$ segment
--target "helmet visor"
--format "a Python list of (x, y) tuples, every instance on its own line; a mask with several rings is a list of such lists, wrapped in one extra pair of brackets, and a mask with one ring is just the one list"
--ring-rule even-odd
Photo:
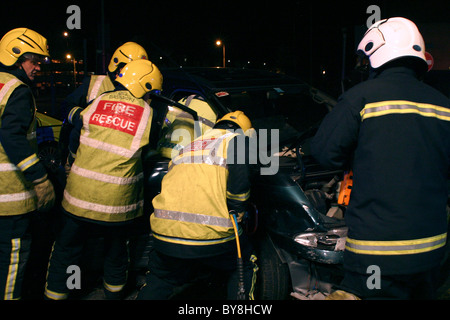
[(21, 58), (25, 60), (29, 60), (34, 64), (49, 64), (50, 62), (50, 57), (32, 53), (24, 53)]

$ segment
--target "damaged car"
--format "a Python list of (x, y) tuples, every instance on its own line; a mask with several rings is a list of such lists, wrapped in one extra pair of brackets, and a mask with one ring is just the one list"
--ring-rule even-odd
[[(145, 166), (152, 169), (147, 174), (147, 198), (153, 198), (159, 191), (162, 178), (166, 174), (171, 152), (184, 144), (173, 138), (174, 128), (191, 127), (194, 138), (219, 118), (229, 112), (241, 110), (250, 118), (258, 136), (258, 146), (265, 146), (253, 168), (252, 188), (250, 209), (244, 221), (244, 227), (253, 240), (257, 252), (259, 268), (256, 299), (314, 299), (323, 297), (330, 292), (332, 287), (340, 278), (344, 247), (347, 230), (343, 218), (345, 206), (338, 204), (340, 182), (344, 172), (323, 170), (309, 154), (309, 141), (323, 118), (337, 102), (333, 98), (297, 78), (260, 70), (224, 68), (182, 68), (162, 70), (164, 78), (163, 96), (152, 101), (157, 111), (156, 121), (162, 128), (158, 141), (153, 144), (165, 157), (151, 157)], [(193, 108), (192, 97), (200, 103)], [(168, 103), (168, 109), (161, 106)], [(184, 145), (191, 140), (185, 139)]]

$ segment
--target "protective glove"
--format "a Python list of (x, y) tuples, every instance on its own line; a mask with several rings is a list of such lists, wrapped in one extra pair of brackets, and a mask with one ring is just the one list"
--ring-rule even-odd
[(54, 188), (50, 180), (45, 176), (45, 178), (41, 179), (40, 178), (38, 182), (35, 182), (34, 189), (38, 199), (38, 206), (37, 210), (41, 212), (45, 212), (50, 210), (53, 206), (55, 201), (55, 193)]

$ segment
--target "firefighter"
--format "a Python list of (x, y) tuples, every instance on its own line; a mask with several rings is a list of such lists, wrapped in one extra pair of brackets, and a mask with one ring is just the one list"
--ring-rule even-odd
[(37, 156), (36, 123), (35, 114), (36, 108), (31, 88), (36, 72), (40, 71), (40, 64), (49, 58), (46, 38), (32, 30), (24, 28), (17, 28), (6, 33), (0, 41), (0, 196), (0, 298), (7, 300), (20, 298), (24, 271), (30, 249), (30, 235), (28, 230), (32, 216), (36, 215), (36, 211), (48, 211), (53, 205), (55, 197), (53, 185), (47, 177), (47, 172)]
[(108, 66), (108, 70), (106, 75), (93, 75), (85, 78), (82, 84), (63, 101), (61, 108), (64, 121), (60, 136), (60, 149), (62, 153), (62, 158), (65, 162), (67, 158), (67, 150), (69, 142), (70, 133), (73, 127), (73, 124), (79, 116), (80, 112), (92, 101), (104, 92), (115, 90), (115, 81), (120, 71), (126, 63), (138, 59), (149, 59), (146, 50), (141, 46), (134, 42), (127, 42), (116, 49), (112, 57)]
[(238, 283), (236, 268), (237, 253), (241, 252), (244, 268), (244, 287), (247, 300), (252, 294), (252, 282), (253, 270), (251, 246), (239, 227), (240, 236), (236, 239), (233, 223), (228, 213), (232, 212), (241, 217), (245, 213), (250, 191), (249, 172), (247, 156), (248, 152), (248, 139), (243, 133), (251, 129), (251, 122), (242, 111), (236, 111), (226, 115), (217, 121), (213, 128), (184, 148), (170, 163), (167, 175), (163, 178), (161, 193), (152, 200), (154, 211), (150, 218), (150, 224), (154, 239), (154, 250), (150, 254), (146, 285), (139, 291), (138, 300), (165, 299), (172, 297), (175, 288), (191, 281), (202, 272), (219, 272), (229, 277), (228, 299), (237, 299)]
[(446, 205), (448, 195), (447, 184), (450, 154), (450, 112), (449, 99), (420, 80), (427, 71), (424, 40), (415, 24), (408, 19), (397, 17), (379, 21), (368, 29), (358, 46), (358, 51), (369, 58), (371, 69), (370, 79), (352, 88), (341, 96), (337, 105), (325, 118), (312, 142), (312, 153), (319, 162), (330, 168), (353, 168), (353, 186), (349, 204), (345, 216), (348, 227), (348, 235), (344, 255), (345, 276), (336, 296), (348, 294), (361, 298), (400, 299), (435, 298), (439, 266), (444, 254), (447, 235)]
[[(158, 143), (158, 152), (164, 157), (171, 159), (177, 155), (182, 148), (203, 134), (214, 126), (217, 118), (216, 114), (209, 104), (200, 95), (190, 95), (183, 98), (178, 102), (197, 112), (198, 118), (198, 123), (194, 123), (194, 120), (191, 115), (175, 107), (169, 107), (162, 129), (161, 138)], [(197, 127), (198, 129), (199, 135), (197, 135)]]
[(56, 239), (49, 264), (45, 295), (49, 299), (66, 299), (70, 292), (66, 284), (68, 266), (79, 264), (84, 241), (90, 232), (104, 236), (105, 243), (104, 280), (104, 291), (107, 299), (120, 299), (127, 280), (128, 255), (127, 250), (127, 228), (134, 220), (143, 215), (144, 179), (141, 156), (142, 150), (149, 142), (153, 110), (147, 102), (148, 92), (161, 90), (162, 82), (162, 75), (156, 66), (148, 60), (139, 59), (128, 63), (122, 70), (117, 79), (118, 84), (115, 90), (102, 94), (81, 112), (80, 119), (75, 126), (74, 133), (80, 130), (79, 139), (71, 140), (70, 151), (76, 155), (67, 182), (62, 202), (63, 212), (63, 225)]

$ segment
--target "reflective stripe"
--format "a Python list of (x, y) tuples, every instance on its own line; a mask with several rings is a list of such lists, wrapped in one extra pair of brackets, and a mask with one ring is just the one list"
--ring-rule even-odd
[(71, 109), (67, 118), (69, 122), (69, 123), (73, 124), (73, 117), (76, 112), (84, 110), (80, 107), (75, 107)]
[(103, 284), (106, 290), (108, 290), (110, 292), (119, 292), (124, 288), (125, 284), (119, 285), (113, 285), (106, 283), (108, 282), (103, 281)]
[[(227, 162), (225, 158), (214, 155), (216, 150), (220, 147), (223, 141), (227, 138), (233, 135), (235, 133), (229, 132), (222, 135), (208, 142), (208, 139), (202, 140), (195, 140), (190, 144), (183, 148), (179, 156), (173, 159), (169, 167), (169, 171), (174, 165), (183, 164), (200, 164), (202, 163), (210, 165), (214, 165), (222, 167), (227, 168)], [(198, 151), (209, 151), (209, 153), (205, 153), (200, 155), (192, 155), (192, 153)], [(197, 144), (201, 145), (201, 150), (197, 148)], [(204, 147), (202, 143), (207, 143)]]
[(227, 192), (227, 198), (232, 200), (245, 201), (249, 199), (250, 195), (250, 189), (248, 192), (240, 194), (233, 194), (228, 191)]
[(215, 122), (209, 120), (209, 119), (199, 116), (198, 115), (198, 120), (203, 124), (212, 128), (213, 126), (214, 128)]
[(228, 217), (226, 218), (212, 216), (200, 214), (183, 212), (158, 209), (155, 209), (154, 213), (155, 217), (162, 219), (174, 220), (183, 222), (187, 222), (205, 225), (214, 226), (224, 227), (229, 228), (233, 227), (231, 220)]
[(75, 198), (68, 193), (67, 190), (64, 190), (64, 197), (67, 202), (73, 205), (83, 209), (112, 214), (118, 214), (130, 212), (138, 209), (143, 207), (143, 200), (141, 200), (136, 203), (128, 205), (122, 206), (111, 206), (94, 203)]
[(227, 167), (226, 160), (226, 159), (217, 156), (213, 157), (209, 155), (200, 155), (196, 156), (184, 156), (180, 158), (175, 158), (171, 163), (169, 170), (170, 171), (174, 165), (183, 164), (199, 164), (203, 163), (205, 164), (214, 165), (226, 168)]
[(5, 171), (15, 171), (19, 170), (14, 164), (10, 163), (1, 163), (0, 166), (0, 172)]
[(257, 277), (257, 272), (259, 269), (258, 265), (256, 263), (257, 259), (256, 255), (251, 255), (250, 259), (249, 259), (253, 265), (253, 273), (252, 278), (251, 287), (249, 291), (249, 300), (255, 300), (254, 293), (256, 285)]
[(9, 81), (1, 88), (0, 93), (0, 102), (2, 101), (6, 94), (10, 89), (12, 86), (16, 84), (19, 80), (17, 79), (13, 79)]
[(69, 294), (67, 293), (59, 293), (52, 291), (47, 288), (45, 288), (45, 293), (44, 291), (45, 296), (49, 298), (49, 299), (56, 300), (63, 300), (67, 299)]
[(182, 238), (171, 237), (154, 233), (151, 235), (157, 239), (162, 241), (180, 244), (187, 245), (211, 245), (223, 243), (236, 239), (235, 238), (234, 232), (231, 236), (224, 238), (209, 240), (198, 240)]
[(33, 154), (22, 161), (16, 166), (22, 171), (24, 171), (31, 167), (33, 165), (40, 161), (36, 154)]
[(443, 234), (426, 238), (411, 240), (389, 241), (372, 241), (358, 240), (347, 238), (345, 248), (350, 251), (361, 254), (378, 255), (391, 255), (414, 254), (428, 252), (445, 246), (446, 242), (447, 234)]
[(86, 169), (80, 167), (74, 164), (71, 168), (71, 173), (74, 173), (84, 177), (90, 178), (95, 180), (113, 184), (124, 185), (132, 184), (136, 183), (142, 179), (143, 179), (144, 175), (142, 172), (135, 176), (131, 177), (118, 177), (110, 175), (100, 173)]
[(441, 120), (450, 121), (450, 110), (446, 108), (429, 104), (419, 103), (408, 101), (403, 101), (387, 101), (372, 103), (367, 104), (361, 112), (361, 122), (369, 118), (381, 116), (389, 114), (402, 114), (409, 113), (418, 114), (422, 116), (429, 117), (433, 117)]
[(96, 81), (95, 81), (90, 94), (87, 102), (89, 102), (95, 99), (98, 95), (99, 89), (103, 81), (106, 77), (107, 76), (99, 75), (101, 76), (97, 76), (97, 77)]
[(34, 190), (32, 191), (27, 191), (18, 193), (10, 194), (1, 194), (0, 197), (0, 203), (5, 202), (22, 201), (31, 198), (35, 196), (35, 194)]
[(114, 145), (94, 139), (90, 138), (86, 136), (81, 136), (80, 139), (80, 143), (81, 143), (90, 147), (113, 153), (124, 157), (131, 158), (137, 158), (141, 156), (141, 150), (135, 151), (136, 150), (131, 150)]
[(4, 300), (11, 300), (14, 298), (13, 295), (19, 267), (19, 256), (21, 244), (21, 238), (16, 238), (11, 240), (11, 250), (9, 267), (7, 277), (5, 288)]

